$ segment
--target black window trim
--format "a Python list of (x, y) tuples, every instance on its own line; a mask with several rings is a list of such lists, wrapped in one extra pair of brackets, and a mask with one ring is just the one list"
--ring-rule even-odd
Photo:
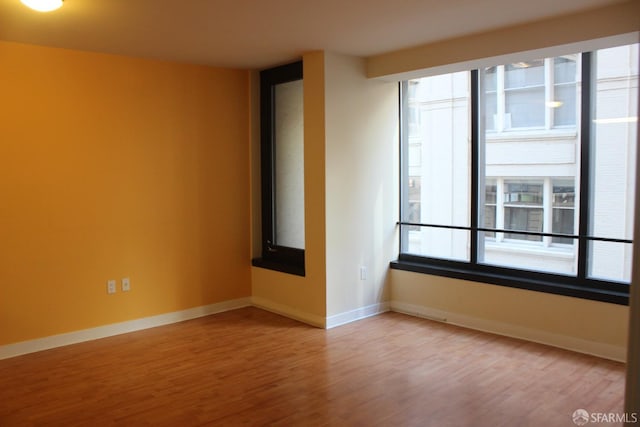
[[(390, 263), (392, 269), (402, 270), (485, 283), (624, 305), (629, 305), (629, 290), (630, 284), (587, 277), (588, 242), (593, 241), (604, 241), (633, 244), (633, 240), (603, 238), (589, 235), (589, 207), (592, 182), (593, 161), (592, 150), (593, 143), (591, 138), (594, 94), (592, 69), (594, 57), (590, 52), (582, 52), (581, 131), (580, 140), (581, 148), (579, 225), (578, 236), (553, 233), (518, 233), (522, 234), (558, 237), (570, 237), (578, 240), (578, 264), (576, 276), (550, 273), (478, 263), (479, 234), (486, 231), (506, 231), (498, 229), (479, 227), (478, 207), (480, 187), (479, 170), (482, 158), (480, 135), (479, 99), (480, 90), (479, 73), (477, 69), (470, 70), (471, 96), (470, 112), (471, 126), (471, 188), (476, 190), (470, 192), (470, 227), (460, 226), (414, 223), (402, 220), (398, 221), (398, 226), (409, 225), (466, 230), (470, 232), (470, 261), (459, 261), (428, 257), (402, 253), (402, 241), (404, 232), (400, 231), (400, 252), (397, 260)], [(407, 125), (406, 110), (406, 82), (399, 82), (400, 138), (400, 195), (399, 218), (403, 218), (403, 204), (407, 197), (407, 187), (403, 181), (407, 166), (408, 145), (405, 140), (405, 130)]]
[(261, 257), (252, 260), (252, 266), (264, 268), (305, 277), (305, 250), (278, 245), (275, 241), (275, 166), (275, 85), (303, 79), (303, 61), (296, 62), (260, 71), (260, 127), (261, 165), (262, 241), (261, 245), (262, 251)]

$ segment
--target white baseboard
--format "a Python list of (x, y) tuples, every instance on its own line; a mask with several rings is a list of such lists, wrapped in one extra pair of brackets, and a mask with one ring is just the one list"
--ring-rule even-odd
[(251, 306), (251, 299), (247, 297), (179, 311), (118, 323), (82, 330), (26, 341), (0, 346), (0, 360), (26, 354), (58, 347), (107, 337), (121, 334), (179, 322), (239, 308)]
[(525, 340), (613, 360), (622, 362), (626, 362), (626, 348), (622, 346), (617, 346), (539, 330), (532, 329), (512, 324), (483, 319), (456, 313), (396, 301), (392, 301), (390, 305), (392, 311), (443, 322), (476, 330)]
[(277, 303), (267, 299), (259, 297), (252, 297), (251, 301), (253, 306), (269, 311), (282, 316), (286, 317), (317, 327), (322, 328), (326, 328), (326, 320), (324, 317), (301, 311), (292, 307)]
[(477, 330), (539, 343), (622, 362), (626, 361), (626, 348), (577, 338), (474, 317), (396, 301), (378, 303), (335, 315), (326, 318), (308, 313), (258, 297), (231, 300), (204, 306), (113, 324), (11, 344), (0, 346), (0, 360), (44, 350), (174, 323), (249, 306), (254, 306), (320, 328), (332, 328), (391, 310), (397, 312), (438, 321)]
[(379, 314), (390, 310), (390, 306), (389, 302), (381, 302), (346, 312), (341, 313), (327, 317), (326, 322), (326, 329), (329, 329)]

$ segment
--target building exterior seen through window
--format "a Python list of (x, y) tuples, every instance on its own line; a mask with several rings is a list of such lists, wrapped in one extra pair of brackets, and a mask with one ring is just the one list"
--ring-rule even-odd
[[(635, 183), (638, 103), (638, 44), (596, 50), (591, 55), (590, 76), (591, 102), (583, 107), (582, 91), (583, 57), (581, 53), (498, 65), (478, 70), (477, 111), (477, 140), (478, 146), (477, 169), (473, 168), (471, 72), (461, 72), (409, 80), (404, 85), (403, 190), (401, 229), (401, 253), (427, 258), (467, 262), (471, 260), (472, 239), (477, 238), (477, 264), (573, 276), (577, 275), (580, 253), (580, 207), (588, 209), (585, 229), (588, 236), (605, 239), (586, 240), (587, 276), (598, 280), (629, 282), (631, 273)], [(591, 108), (589, 174), (582, 174), (582, 108)], [(471, 226), (471, 212), (477, 212), (477, 233)], [(588, 194), (581, 192), (585, 175), (589, 179)], [(472, 170), (477, 170), (477, 181), (472, 180)], [(473, 181), (478, 183), (478, 189), (471, 188)], [(471, 210), (474, 199), (479, 206)], [(581, 196), (589, 201), (581, 205)]]

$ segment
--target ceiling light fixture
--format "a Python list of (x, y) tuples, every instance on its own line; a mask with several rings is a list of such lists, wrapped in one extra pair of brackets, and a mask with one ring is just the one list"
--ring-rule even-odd
[(41, 12), (48, 12), (53, 11), (59, 8), (63, 5), (63, 0), (20, 0), (23, 4), (32, 9)]

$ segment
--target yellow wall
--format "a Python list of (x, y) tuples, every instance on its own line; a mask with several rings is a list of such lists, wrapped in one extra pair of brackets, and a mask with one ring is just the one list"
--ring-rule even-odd
[[(318, 326), (325, 326), (326, 307), (325, 216), (325, 116), (325, 69), (323, 52), (311, 52), (303, 56), (304, 125), (305, 233), (305, 259), (306, 277), (301, 277), (256, 267), (252, 267), (252, 296), (254, 304)], [(258, 172), (259, 150), (254, 148), (252, 160), (254, 174)], [(253, 215), (261, 215), (255, 203), (252, 208)], [(261, 191), (254, 186), (259, 182), (253, 179), (253, 193)], [(253, 145), (260, 144), (254, 134)]]
[[(249, 81), (247, 72), (0, 42), (0, 345), (250, 296), (249, 179)], [(132, 291), (106, 295), (106, 280), (131, 277)]]
[(392, 270), (391, 307), (398, 311), (421, 315), (472, 328), (535, 341), (618, 360), (625, 360), (629, 310), (627, 306), (606, 303), (544, 293), (403, 271)]

